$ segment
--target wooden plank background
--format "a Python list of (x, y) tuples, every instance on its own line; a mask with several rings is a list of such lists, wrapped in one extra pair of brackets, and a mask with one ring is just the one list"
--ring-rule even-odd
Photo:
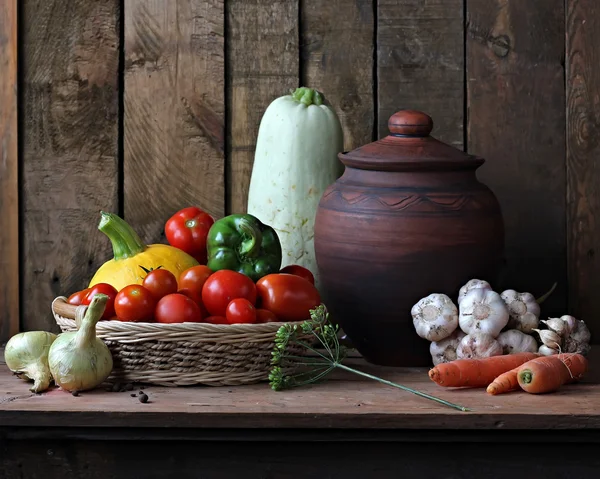
[(600, 303), (595, 298), (600, 282), (600, 223), (594, 217), (600, 210), (600, 170), (594, 165), (600, 143), (599, 7), (594, 0), (550, 0), (543, 2), (506, 0), (176, 0), (169, 2), (146, 0), (22, 0), (9, 0), (0, 14), (0, 140), (0, 343), (20, 328), (57, 330), (49, 310), (53, 297), (83, 288), (97, 267), (110, 256), (110, 245), (96, 229), (100, 209), (121, 213), (147, 242), (164, 242), (163, 223), (178, 208), (196, 203), (217, 217), (245, 210), (257, 132), (262, 114), (272, 100), (303, 84), (320, 89), (338, 112), (343, 125), (346, 151), (387, 135), (388, 116), (402, 108), (422, 109), (434, 118), (434, 136), (487, 160), (478, 175), (499, 197), (506, 223), (507, 268), (500, 288), (511, 287), (540, 295), (557, 280), (559, 286), (544, 308), (544, 315), (571, 313), (589, 322), (596, 343), (600, 340)]

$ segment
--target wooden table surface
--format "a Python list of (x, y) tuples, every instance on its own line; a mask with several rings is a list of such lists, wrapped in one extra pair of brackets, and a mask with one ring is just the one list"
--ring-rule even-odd
[[(514, 449), (514, 442), (531, 441), (554, 444), (540, 451), (551, 459), (558, 451), (551, 447), (565, 448), (570, 443), (597, 448), (600, 442), (600, 355), (593, 351), (590, 372), (585, 380), (548, 395), (532, 395), (522, 392), (493, 397), (480, 390), (441, 388), (428, 379), (426, 369), (379, 368), (369, 365), (357, 358), (350, 361), (355, 367), (470, 408), (471, 412), (461, 412), (389, 386), (344, 372), (337, 373), (321, 384), (280, 392), (272, 391), (266, 383), (236, 387), (194, 387), (168, 388), (148, 385), (143, 388), (150, 401), (142, 403), (134, 396), (141, 388), (124, 392), (108, 392), (103, 389), (82, 393), (77, 397), (56, 388), (39, 395), (28, 392), (29, 384), (11, 375), (4, 364), (0, 365), (0, 437), (13, 447), (21, 440), (26, 458), (30, 452), (31, 442), (49, 441), (50, 445), (64, 444), (65, 459), (73, 448), (90, 461), (89, 452), (80, 441), (100, 441), (105, 455), (119, 454), (101, 441), (148, 440), (163, 444), (175, 441), (201, 441), (212, 445), (224, 441), (249, 443), (251, 448), (262, 442), (282, 445), (285, 441), (306, 444), (316, 441), (328, 441), (339, 445), (354, 442), (358, 450), (365, 450), (377, 443), (388, 442), (390, 448), (427, 441), (455, 445), (466, 442), (503, 443), (507, 450)], [(582, 477), (600, 465), (600, 459), (594, 456), (568, 466)], [(383, 460), (392, 463), (398, 452), (384, 447), (378, 452), (389, 451)], [(287, 448), (287, 462), (301, 463), (301, 455), (293, 456)], [(138, 452), (144, 457), (148, 451), (146, 447)], [(569, 464), (562, 461), (559, 468)]]

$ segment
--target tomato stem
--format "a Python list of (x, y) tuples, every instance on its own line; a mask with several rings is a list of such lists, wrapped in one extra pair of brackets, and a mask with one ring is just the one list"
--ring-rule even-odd
[(131, 257), (143, 251), (146, 247), (135, 231), (121, 218), (113, 213), (101, 212), (101, 219), (98, 228), (101, 231), (109, 238), (112, 244), (114, 259), (119, 260)]

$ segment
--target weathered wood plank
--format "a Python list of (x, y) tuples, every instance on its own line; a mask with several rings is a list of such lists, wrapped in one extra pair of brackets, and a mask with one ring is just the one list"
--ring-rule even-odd
[(110, 257), (110, 244), (97, 230), (100, 208), (115, 212), (118, 207), (118, 170), (117, 147), (118, 114), (119, 0), (86, 1), (28, 0), (22, 2), (23, 30), (22, 34), (23, 78), (23, 175), (23, 306), (22, 329), (57, 329), (51, 314), (50, 304), (55, 296), (72, 292), (85, 286), (97, 268)]
[(301, 53), (303, 77), (302, 84), (322, 91), (339, 116), (344, 133), (344, 150), (349, 151), (372, 141), (374, 120), (373, 71), (374, 39), (373, 0), (331, 0), (327, 2), (316, 0), (301, 0)]
[(216, 217), (223, 216), (225, 199), (224, 176), (224, 0), (178, 0), (168, 1), (132, 0), (125, 3), (124, 145), (124, 216), (146, 242), (161, 242), (165, 221), (178, 209), (192, 205), (201, 207)]
[(0, 12), (0, 73), (0, 161), (0, 275), (2, 279), (0, 283), (0, 345), (19, 331), (19, 208), (18, 200), (17, 101), (17, 5), (16, 0), (6, 0)]
[(424, 111), (434, 119), (433, 136), (458, 148), (463, 148), (464, 100), (464, 33), (463, 0), (377, 0), (377, 42), (378, 46), (377, 65), (378, 89), (378, 138), (388, 135), (388, 118), (399, 109), (415, 109)]
[(272, 100), (299, 86), (298, 17), (298, 2), (294, 0), (230, 0), (226, 2), (228, 25), (227, 47), (228, 51), (228, 68), (227, 89), (229, 93), (228, 104), (228, 199), (228, 213), (245, 213), (259, 125), (264, 112)]
[(164, 427), (166, 416), (170, 427), (184, 428), (335, 429), (430, 429), (445, 430), (476, 429), (484, 430), (567, 429), (600, 429), (600, 368), (600, 354), (592, 348), (588, 376), (580, 383), (566, 386), (559, 392), (543, 396), (529, 394), (522, 391), (499, 396), (491, 396), (481, 389), (461, 390), (440, 387), (429, 379), (426, 369), (384, 368), (367, 364), (364, 360), (353, 359), (346, 364), (361, 370), (470, 408), (472, 412), (461, 412), (417, 396), (360, 376), (341, 371), (334, 373), (322, 383), (280, 392), (272, 391), (266, 383), (231, 387), (216, 387), (168, 388), (148, 385), (144, 390), (150, 401), (144, 404), (127, 392), (107, 392), (101, 388), (75, 397), (56, 388), (38, 396), (28, 391), (30, 384), (15, 377), (5, 368), (0, 368), (0, 424), (4, 426), (121, 427)]
[(565, 98), (562, 59), (564, 48), (564, 6), (562, 0), (539, 2), (471, 0), (468, 5), (467, 73), (468, 83), (468, 152), (485, 157), (487, 162), (480, 170), (479, 177), (496, 193), (502, 208), (506, 229), (506, 250), (507, 264), (504, 278), (498, 288), (508, 287), (537, 294), (543, 293), (557, 280), (559, 286), (543, 307), (542, 315), (566, 313), (565, 153)]
[(589, 325), (594, 342), (600, 342), (600, 307), (597, 297), (600, 286), (600, 263), (598, 254), (600, 250), (600, 208), (600, 168), (597, 164), (600, 153), (600, 72), (598, 68), (600, 61), (600, 49), (597, 44), (600, 33), (600, 5), (595, 0), (568, 0), (567, 5), (566, 83), (567, 109), (567, 226), (568, 248), (569, 305), (574, 314)]

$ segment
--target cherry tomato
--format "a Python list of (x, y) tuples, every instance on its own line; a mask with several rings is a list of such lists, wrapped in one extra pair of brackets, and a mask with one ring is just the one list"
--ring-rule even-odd
[(169, 294), (160, 299), (155, 310), (155, 316), (156, 322), (163, 323), (202, 322), (202, 313), (199, 306), (190, 298), (180, 293), (173, 294)]
[(227, 320), (224, 316), (209, 316), (204, 319), (205, 322), (213, 324), (229, 324)]
[(208, 232), (214, 221), (211, 215), (196, 207), (188, 207), (182, 209), (169, 218), (165, 225), (165, 234), (169, 244), (182, 250), (192, 256), (201, 264), (206, 264), (207, 260), (207, 253), (206, 244)]
[(268, 310), (258, 308), (260, 309), (256, 309), (257, 320), (255, 321), (258, 323), (279, 322), (279, 321), (276, 315), (272, 312)]
[(163, 297), (169, 294), (176, 293), (178, 288), (178, 284), (175, 275), (166, 269), (156, 269), (149, 272), (143, 280), (142, 285), (152, 293), (157, 300), (159, 300)]
[(288, 265), (280, 270), (280, 273), (289, 274), (293, 274), (304, 278), (308, 280), (311, 284), (315, 285), (315, 279), (313, 273), (305, 267), (298, 265)]
[(89, 288), (88, 287), (88, 292), (83, 299), (81, 304), (86, 305), (90, 304), (94, 296), (98, 293), (104, 294), (108, 296), (108, 300), (106, 304), (104, 312), (100, 320), (107, 320), (115, 315), (115, 299), (117, 295), (117, 291), (112, 285), (105, 283), (99, 283)]
[(202, 316), (205, 317), (210, 316), (204, 305), (202, 301), (201, 293), (188, 288), (184, 288), (177, 291), (177, 292), (186, 296), (193, 300), (200, 308), (202, 312)]
[(280, 273), (267, 275), (259, 279), (256, 284), (257, 292), (261, 300), (262, 308), (266, 309), (274, 313), (280, 321), (302, 321), (310, 318), (310, 310), (321, 304), (321, 300), (318, 290), (307, 280), (297, 275), (285, 274)]
[(153, 319), (155, 307), (157, 302), (153, 294), (142, 285), (133, 284), (125, 287), (118, 292), (115, 301), (115, 312), (119, 320), (129, 322), (149, 322)]
[(76, 292), (69, 296), (68, 300), (67, 298), (67, 303), (69, 304), (78, 306), (81, 305), (83, 300), (88, 293), (90, 288), (86, 288), (86, 289)]
[(206, 280), (214, 273), (211, 269), (204, 265), (198, 265), (187, 269), (182, 272), (179, 277), (178, 282), (180, 289), (188, 289), (198, 293), (200, 296), (202, 293), (202, 289)]
[(204, 305), (210, 314), (214, 316), (225, 316), (227, 306), (233, 299), (244, 298), (254, 305), (257, 296), (256, 287), (253, 281), (247, 276), (241, 273), (229, 270), (219, 270), (211, 275), (206, 281), (202, 290), (202, 300)]
[(235, 298), (227, 305), (226, 312), (226, 319), (229, 324), (244, 323), (255, 323), (257, 318), (256, 309), (251, 302), (244, 298)]

